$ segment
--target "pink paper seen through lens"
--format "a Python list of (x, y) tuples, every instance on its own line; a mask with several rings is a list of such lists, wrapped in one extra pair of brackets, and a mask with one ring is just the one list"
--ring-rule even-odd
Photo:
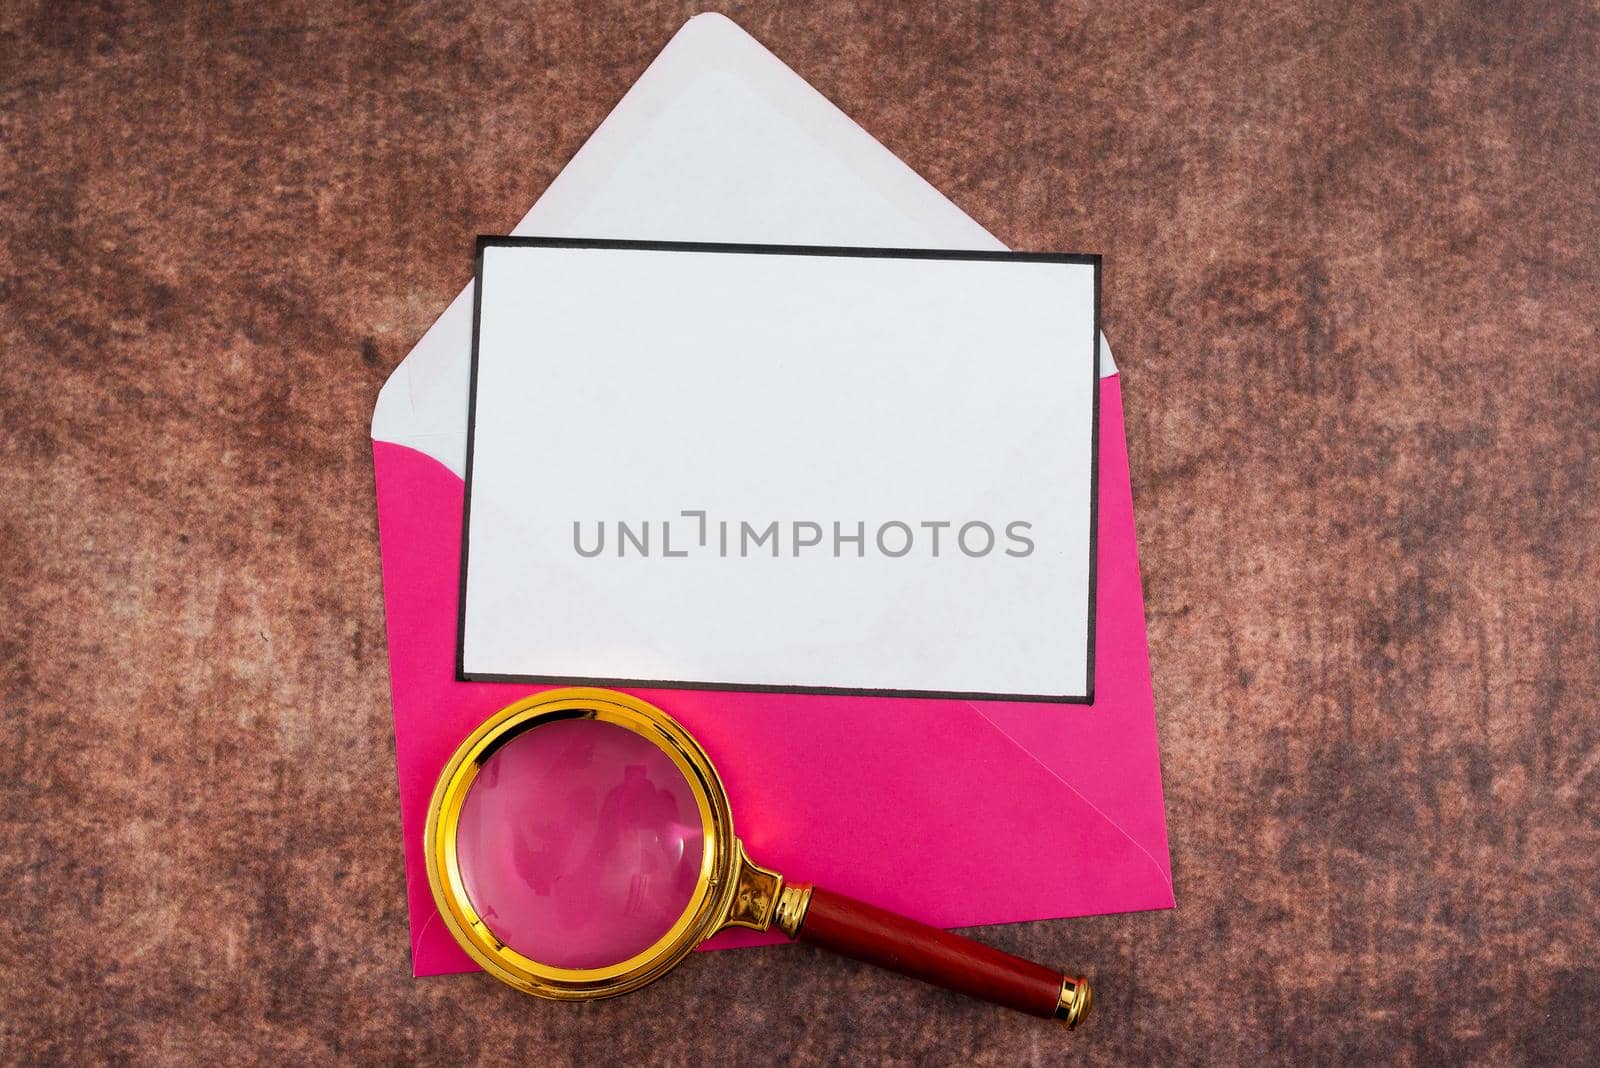
[(591, 969), (617, 964), (646, 950), (671, 928), (693, 901), (705, 846), (700, 810), (685, 775), (667, 753), (646, 738), (622, 726), (586, 717), (539, 724), (511, 738), (488, 756), (462, 802), (456, 840), (458, 860), (468, 898), (494, 936), (521, 955), (554, 968)]

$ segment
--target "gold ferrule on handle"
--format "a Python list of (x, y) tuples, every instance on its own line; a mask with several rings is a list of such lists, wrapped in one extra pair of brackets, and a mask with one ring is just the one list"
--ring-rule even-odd
[(1064, 977), (1054, 1016), (1068, 1031), (1074, 1028), (1082, 1021), (1089, 1011), (1092, 1000), (1092, 988), (1086, 978)]
[(786, 935), (792, 939), (796, 938), (810, 904), (813, 888), (812, 884), (785, 885), (779, 895), (773, 919), (774, 924)]

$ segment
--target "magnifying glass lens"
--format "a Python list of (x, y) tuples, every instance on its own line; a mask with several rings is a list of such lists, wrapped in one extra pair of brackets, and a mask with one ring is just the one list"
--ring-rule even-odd
[(618, 964), (650, 948), (684, 914), (696, 892), (706, 842), (695, 797), (683, 772), (661, 748), (631, 729), (594, 719), (576, 718), (539, 724), (510, 738), (485, 760), (462, 802), (457, 837), (460, 870), (470, 902), (493, 934), (508, 947), (537, 962), (558, 968), (591, 969)]

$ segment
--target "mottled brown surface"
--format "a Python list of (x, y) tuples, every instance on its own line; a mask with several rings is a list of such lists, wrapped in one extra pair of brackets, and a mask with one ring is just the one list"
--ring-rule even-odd
[[(1105, 325), (1123, 367), (1179, 910), (992, 930), (1003, 948), (1094, 968), (1104, 996), (1070, 1051), (1083, 1062), (1600, 1061), (1600, 579), (1600, 15), (1593, 4), (1318, 4), (893, 6), (731, 3), (728, 12), (995, 233), (1017, 247), (1106, 253)], [(679, 1061), (1055, 1062), (1065, 1049), (1056, 1030), (801, 949), (699, 955), (657, 987), (620, 1002), (569, 1008), (533, 1002), (477, 976), (410, 980), (367, 422), (381, 381), (468, 277), (470, 235), (509, 228), (696, 5), (403, 4), (8, 3), (0, 16), (0, 1062)]]

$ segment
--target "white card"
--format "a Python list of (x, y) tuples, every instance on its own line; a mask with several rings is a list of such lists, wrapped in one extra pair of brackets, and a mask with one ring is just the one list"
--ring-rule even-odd
[(1080, 256), (714, 245), (485, 237), (479, 245), (459, 666), (461, 678), (1085, 701), (1092, 699), (1098, 258)]

